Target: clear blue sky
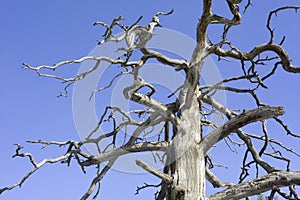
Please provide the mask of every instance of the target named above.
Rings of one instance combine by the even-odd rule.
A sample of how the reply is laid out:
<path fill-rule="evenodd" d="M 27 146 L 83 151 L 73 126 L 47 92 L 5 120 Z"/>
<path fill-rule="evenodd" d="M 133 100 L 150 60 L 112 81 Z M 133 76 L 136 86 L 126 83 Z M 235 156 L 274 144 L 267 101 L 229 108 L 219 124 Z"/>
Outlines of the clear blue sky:
<path fill-rule="evenodd" d="M 27 148 L 23 151 L 33 151 L 38 160 L 44 158 L 48 153 L 53 156 L 60 152 L 53 149 L 48 150 L 40 150 L 40 146 L 24 144 L 26 140 L 32 139 L 57 140 L 79 140 L 72 117 L 72 99 L 56 98 L 57 93 L 62 89 L 62 84 L 57 81 L 38 77 L 32 72 L 21 68 L 23 62 L 33 65 L 53 64 L 65 59 L 79 58 L 88 54 L 95 46 L 102 33 L 100 27 L 92 27 L 93 22 L 98 21 L 110 22 L 115 17 L 122 15 L 129 24 L 143 14 L 142 24 L 148 23 L 157 11 L 169 11 L 172 7 L 175 11 L 173 15 L 161 18 L 161 24 L 166 27 L 183 33 L 194 38 L 196 24 L 202 9 L 202 1 L 181 1 L 177 0 L 153 1 L 107 1 L 103 3 L 95 0 L 85 1 L 63 1 L 59 0 L 47 1 L 28 0 L 26 1 L 2 1 L 0 11 L 0 64 L 2 71 L 0 82 L 0 86 L 2 93 L 0 100 L 1 105 L 0 142 L 1 161 L 0 180 L 0 188 L 15 183 L 31 168 L 27 159 L 12 159 L 15 150 L 14 143 L 20 143 Z M 63 165 L 47 165 L 25 182 L 21 189 L 17 188 L 2 195 L 0 199 L 78 199 L 86 190 L 94 173 L 82 174 L 78 166 L 74 163 L 70 168 Z M 260 92 L 262 102 L 274 105 L 284 105 L 286 112 L 283 118 L 294 132 L 300 132 L 299 119 L 300 109 L 299 105 L 300 75 L 289 74 L 280 69 L 277 74 L 267 82 L 271 90 Z M 268 33 L 264 26 L 266 22 L 268 11 L 278 7 L 281 1 L 266 0 L 262 2 L 253 0 L 253 5 L 243 17 L 243 22 L 240 28 L 233 28 L 231 38 L 241 50 L 250 50 L 252 46 L 268 41 Z M 140 196 L 134 196 L 136 186 L 141 186 L 144 182 L 155 183 L 160 181 L 149 175 L 134 175 L 112 171 L 104 179 L 99 199 L 153 199 L 152 191 L 144 190 Z M 276 36 L 275 41 L 279 42 L 283 35 L 288 36 L 284 46 L 289 52 L 294 65 L 300 64 L 299 51 L 299 27 L 300 15 L 292 12 L 282 12 L 272 23 L 276 28 Z M 219 67 L 224 76 L 241 69 L 238 65 L 232 66 L 222 63 Z M 216 4 L 213 9 L 219 14 L 229 15 L 228 9 L 224 4 Z M 229 96 L 229 105 L 233 107 L 242 99 L 234 99 Z M 278 129 L 274 134 L 286 136 L 282 129 Z M 291 0 L 288 5 L 299 5 L 299 1 Z M 284 140 L 288 145 L 293 139 L 289 137 Z M 212 28 L 212 37 L 216 37 Z M 298 165 L 300 160 L 295 160 Z"/>

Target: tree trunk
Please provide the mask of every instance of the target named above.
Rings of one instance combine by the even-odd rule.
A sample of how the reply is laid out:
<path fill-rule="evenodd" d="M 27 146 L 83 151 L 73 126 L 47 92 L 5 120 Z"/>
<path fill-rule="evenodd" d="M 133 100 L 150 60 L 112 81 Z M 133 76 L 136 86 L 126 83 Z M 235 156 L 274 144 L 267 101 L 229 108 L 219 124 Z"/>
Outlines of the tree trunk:
<path fill-rule="evenodd" d="M 200 107 L 194 90 L 191 98 L 186 98 L 191 88 L 190 82 L 185 84 L 184 88 L 182 90 L 179 98 L 182 106 L 180 116 L 180 122 L 177 127 L 176 135 L 173 141 L 173 150 L 175 158 L 175 162 L 172 174 L 174 179 L 173 184 L 171 190 L 171 200 L 201 200 L 205 199 L 205 162 L 203 153 L 200 151 L 199 144 L 201 140 L 201 130 Z M 192 70 L 194 74 L 192 75 L 194 79 L 197 79 L 197 85 L 199 80 L 197 75 L 198 71 Z M 187 76 L 190 76 L 191 74 L 187 72 Z M 189 103 L 185 101 L 190 101 Z M 185 105 L 189 104 L 189 106 Z"/>

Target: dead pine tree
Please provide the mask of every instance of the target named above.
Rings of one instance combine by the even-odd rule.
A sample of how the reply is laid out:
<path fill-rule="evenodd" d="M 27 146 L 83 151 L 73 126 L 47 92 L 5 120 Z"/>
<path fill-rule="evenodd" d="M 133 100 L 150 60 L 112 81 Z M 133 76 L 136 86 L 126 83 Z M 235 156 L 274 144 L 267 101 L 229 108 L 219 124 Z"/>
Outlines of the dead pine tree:
<path fill-rule="evenodd" d="M 158 191 L 155 195 L 156 200 L 195 200 L 240 199 L 258 195 L 267 191 L 270 199 L 274 199 L 275 195 L 287 199 L 299 199 L 295 189 L 300 183 L 300 171 L 290 171 L 290 159 L 281 155 L 281 151 L 287 151 L 299 156 L 297 152 L 277 140 L 273 140 L 267 129 L 267 121 L 272 120 L 281 125 L 288 135 L 283 137 L 290 137 L 299 138 L 300 136 L 291 132 L 286 125 L 279 117 L 284 114 L 284 107 L 274 107 L 262 102 L 256 92 L 262 88 L 266 89 L 265 81 L 273 76 L 279 67 L 290 73 L 300 73 L 300 67 L 293 66 L 287 52 L 282 47 L 284 40 L 278 43 L 274 42 L 274 30 L 271 24 L 272 17 L 282 11 L 297 11 L 300 6 L 284 6 L 270 12 L 267 16 L 267 30 L 271 36 L 265 43 L 255 46 L 248 51 L 244 51 L 227 39 L 231 29 L 241 24 L 242 16 L 240 4 L 245 3 L 245 12 L 251 5 L 251 1 L 243 2 L 239 0 L 224 0 L 232 16 L 228 18 L 215 14 L 212 8 L 213 0 L 203 0 L 202 4 L 203 8 L 196 29 L 196 44 L 190 61 L 174 58 L 147 47 L 155 29 L 161 26 L 161 18 L 172 17 L 173 10 L 169 12 L 159 12 L 155 14 L 149 24 L 143 26 L 139 25 L 141 18 L 137 19 L 133 24 L 127 25 L 123 24 L 123 16 L 116 18 L 109 24 L 97 21 L 94 25 L 105 27 L 103 38 L 97 45 L 102 45 L 106 43 L 125 41 L 127 46 L 119 51 L 123 51 L 124 55 L 118 58 L 112 58 L 104 56 L 88 56 L 75 60 L 68 60 L 60 62 L 52 66 L 43 65 L 39 66 L 23 65 L 26 69 L 34 71 L 40 76 L 59 80 L 66 84 L 65 92 L 60 95 L 68 95 L 68 90 L 70 86 L 86 78 L 97 70 L 101 61 L 119 67 L 120 73 L 111 77 L 111 83 L 105 87 L 97 90 L 93 95 L 100 93 L 105 89 L 110 87 L 118 77 L 127 75 L 132 77 L 132 82 L 124 89 L 123 94 L 127 100 L 143 106 L 144 110 L 127 112 L 120 107 L 106 106 L 103 113 L 100 117 L 97 127 L 82 141 L 67 141 L 63 142 L 38 140 L 28 142 L 47 146 L 66 147 L 67 151 L 63 151 L 61 156 L 54 158 L 47 158 L 37 163 L 31 153 L 22 153 L 21 145 L 16 145 L 16 152 L 14 157 L 28 157 L 33 169 L 15 184 L 1 189 L 0 194 L 22 185 L 30 176 L 47 163 L 70 163 L 72 159 L 76 161 L 84 173 L 86 168 L 97 166 L 98 170 L 88 189 L 82 196 L 82 200 L 101 195 L 99 183 L 119 158 L 125 155 L 146 152 L 158 151 L 163 153 L 163 169 L 157 169 L 140 160 L 136 160 L 136 165 L 160 179 L 161 183 L 157 185 Z M 139 72 L 149 60 L 154 60 L 164 66 L 174 68 L 174 73 L 184 73 L 184 81 L 178 90 L 172 92 L 178 94 L 174 102 L 161 102 L 154 98 L 157 88 L 143 79 Z M 214 164 L 208 152 L 220 142 L 225 140 L 231 146 L 243 146 L 241 151 L 245 151 L 241 168 L 240 178 L 234 182 L 221 181 L 212 171 Z M 226 77 L 223 81 L 210 85 L 201 84 L 200 80 L 203 63 L 208 56 L 216 56 L 220 62 L 231 60 L 240 61 L 241 76 Z M 250 109 L 241 108 L 237 111 L 219 102 L 214 98 L 214 94 L 220 90 L 240 95 L 245 92 L 256 102 L 256 106 Z M 56 69 L 62 69 L 69 65 L 83 63 L 87 61 L 95 61 L 95 65 L 74 77 L 68 78 L 54 74 Z M 143 131 L 164 123 L 162 131 L 157 139 L 149 141 L 143 137 Z M 84 149 L 84 145 L 91 144 L 98 145 L 103 140 L 111 141 L 110 148 L 100 149 L 97 154 L 91 154 Z M 106 123 L 113 121 L 116 114 L 123 116 L 123 121 L 119 123 L 113 123 L 113 130 L 99 135 L 95 134 L 100 127 Z M 208 30 L 209 26 L 220 26 L 224 27 L 219 41 L 214 41 L 209 38 Z M 242 127 L 253 123 L 260 123 L 263 135 L 248 133 Z M 227 119 L 223 124 L 216 124 L 207 117 L 213 113 L 217 113 Z M 206 195 L 206 179 L 214 186 L 222 189 L 210 196 Z M 245 89 L 229 85 L 238 81 L 243 81 L 251 85 L 253 89 Z M 129 126 L 135 127 L 129 137 L 124 137 L 124 127 Z M 287 163 L 286 168 L 274 166 L 274 162 L 267 162 L 271 159 Z M 249 174 L 247 170 L 251 166 L 264 175 L 258 176 Z M 262 75 L 258 70 L 261 65 L 267 65 L 270 69 L 268 73 Z M 204 126 L 209 126 L 212 130 L 207 133 L 202 132 Z M 122 34 L 115 35 L 115 28 L 123 30 Z M 125 138 L 122 144 L 116 142 L 116 138 Z M 138 191 L 154 185 L 146 185 L 138 188 Z M 237 141 L 232 141 L 231 136 L 235 137 Z M 275 150 L 271 154 L 270 149 Z M 104 167 L 99 166 L 106 163 Z"/>

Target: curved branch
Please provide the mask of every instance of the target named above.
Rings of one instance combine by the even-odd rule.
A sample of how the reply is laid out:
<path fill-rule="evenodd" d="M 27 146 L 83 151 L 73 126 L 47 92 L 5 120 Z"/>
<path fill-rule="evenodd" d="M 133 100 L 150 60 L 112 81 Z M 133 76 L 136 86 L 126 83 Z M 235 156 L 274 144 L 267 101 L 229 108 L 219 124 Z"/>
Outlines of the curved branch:
<path fill-rule="evenodd" d="M 284 10 L 290 9 L 294 9 L 296 13 L 298 10 L 299 8 L 300 10 L 300 7 L 298 6 L 284 6 L 272 11 L 269 13 L 266 26 L 270 33 L 270 39 L 269 43 L 273 43 L 274 37 L 274 29 L 272 29 L 270 23 L 271 25 L 271 20 L 273 15 L 276 15 L 277 17 L 277 13 Z"/>
<path fill-rule="evenodd" d="M 296 73 L 300 73 L 300 67 L 296 67 L 291 65 L 290 59 L 287 53 L 280 45 L 276 44 L 275 44 L 266 43 L 261 45 L 257 46 L 250 51 L 248 52 L 242 52 L 235 50 L 236 51 L 230 50 L 225 50 L 221 48 L 215 46 L 211 47 L 209 51 L 219 56 L 225 57 L 229 57 L 244 61 L 245 60 L 251 61 L 252 60 L 261 53 L 269 51 L 273 52 L 278 55 L 281 61 L 281 64 L 284 70 L 288 72 Z"/>

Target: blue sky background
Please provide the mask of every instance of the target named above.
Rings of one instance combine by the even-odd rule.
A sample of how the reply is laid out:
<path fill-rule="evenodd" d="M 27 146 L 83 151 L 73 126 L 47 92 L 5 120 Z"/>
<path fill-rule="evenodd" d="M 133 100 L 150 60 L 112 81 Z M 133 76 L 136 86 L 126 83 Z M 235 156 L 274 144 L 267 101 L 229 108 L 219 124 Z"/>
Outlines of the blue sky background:
<path fill-rule="evenodd" d="M 92 26 L 93 22 L 100 21 L 110 23 L 112 19 L 121 15 L 125 17 L 128 24 L 133 23 L 139 16 L 144 15 L 141 25 L 148 23 L 157 11 L 169 11 L 172 7 L 175 11 L 173 15 L 161 18 L 161 24 L 165 27 L 181 32 L 195 39 L 195 28 L 202 9 L 202 1 L 181 1 L 177 0 L 155 1 L 108 1 L 104 2 L 95 0 L 83 1 L 39 1 L 35 0 L 19 1 L 2 1 L 0 11 L 0 65 L 2 70 L 0 82 L 0 87 L 2 94 L 0 100 L 1 110 L 0 137 L 0 161 L 1 165 L 0 176 L 0 188 L 14 183 L 32 168 L 27 159 L 12 159 L 15 150 L 14 143 L 20 143 L 25 147 L 25 151 L 32 151 L 38 160 L 45 157 L 58 155 L 61 149 L 41 150 L 39 145 L 29 145 L 24 142 L 29 139 L 60 140 L 79 140 L 72 117 L 72 98 L 55 98 L 63 85 L 58 81 L 37 77 L 34 72 L 22 69 L 22 63 L 26 62 L 32 65 L 52 64 L 67 59 L 79 58 L 86 55 L 95 47 L 97 39 L 101 39 L 102 28 Z M 47 165 L 25 182 L 21 189 L 17 188 L 2 195 L 0 199 L 78 199 L 86 190 L 94 174 L 92 170 L 87 175 L 83 174 L 75 163 L 69 168 L 63 165 Z M 285 107 L 286 113 L 283 118 L 294 132 L 300 132 L 299 119 L 300 108 L 299 103 L 300 75 L 288 74 L 280 68 L 276 75 L 266 82 L 270 89 L 260 91 L 262 102 Z M 262 2 L 253 0 L 253 5 L 243 17 L 243 24 L 238 28 L 233 28 L 229 38 L 242 50 L 250 50 L 255 45 L 268 41 L 269 35 L 265 27 L 268 11 L 279 7 L 282 1 L 266 0 Z M 103 180 L 99 199 L 153 199 L 153 190 L 142 191 L 140 196 L 134 196 L 136 186 L 140 186 L 145 182 L 159 184 L 159 180 L 152 176 L 143 174 L 135 175 L 123 173 L 112 170 Z M 272 21 L 272 26 L 276 27 L 275 42 L 279 42 L 282 36 L 287 36 L 284 46 L 289 53 L 294 65 L 300 64 L 299 51 L 299 28 L 300 16 L 291 11 L 285 11 Z M 285 132 L 277 126 L 270 125 L 270 129 L 274 137 L 281 138 L 286 144 L 290 144 L 300 151 L 297 141 L 290 137 L 286 137 Z M 224 78 L 231 73 L 241 73 L 239 65 L 222 62 L 217 64 Z M 215 3 L 213 10 L 218 14 L 230 16 L 225 3 Z M 234 108 L 240 108 L 236 105 L 243 102 L 245 98 L 228 95 L 228 105 Z M 224 162 L 234 166 L 240 166 L 240 160 L 228 157 Z M 218 28 L 214 27 L 210 29 L 212 38 L 219 38 Z M 298 170 L 299 162 L 295 157 L 293 169 Z M 299 1 L 291 0 L 288 5 L 299 5 Z M 222 178 L 226 180 L 236 176 L 226 176 L 223 171 Z M 225 156 L 221 155 L 217 159 Z"/>

